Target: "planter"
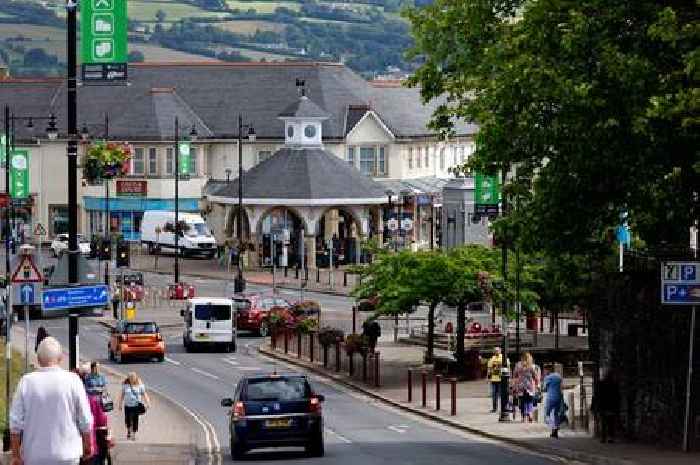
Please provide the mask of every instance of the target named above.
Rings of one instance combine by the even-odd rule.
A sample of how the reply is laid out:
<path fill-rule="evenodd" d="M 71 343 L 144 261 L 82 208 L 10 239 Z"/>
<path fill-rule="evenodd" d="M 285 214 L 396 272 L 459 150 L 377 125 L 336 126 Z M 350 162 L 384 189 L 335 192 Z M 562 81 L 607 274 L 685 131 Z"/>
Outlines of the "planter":
<path fill-rule="evenodd" d="M 131 150 L 129 146 L 124 144 L 99 142 L 88 147 L 83 164 L 83 177 L 89 182 L 93 183 L 101 179 L 110 179 L 128 174 L 129 170 L 129 161 L 131 157 Z"/>

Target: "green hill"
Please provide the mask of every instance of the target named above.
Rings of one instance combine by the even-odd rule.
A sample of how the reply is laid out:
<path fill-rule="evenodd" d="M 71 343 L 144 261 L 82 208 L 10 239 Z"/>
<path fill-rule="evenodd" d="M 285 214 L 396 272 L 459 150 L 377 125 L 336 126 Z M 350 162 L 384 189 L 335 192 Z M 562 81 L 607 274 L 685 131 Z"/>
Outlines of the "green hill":
<path fill-rule="evenodd" d="M 412 68 L 404 59 L 404 53 L 411 43 L 408 26 L 399 13 L 401 8 L 413 5 L 413 0 L 316 1 L 312 0 L 128 0 L 130 55 L 131 61 L 151 61 L 180 59 L 185 60 L 264 61 L 305 60 L 341 61 L 362 74 L 369 76 L 391 72 L 409 72 Z M 9 64 L 12 75 L 54 75 L 62 73 L 65 65 L 65 13 L 63 0 L 0 0 L 0 57 Z"/>

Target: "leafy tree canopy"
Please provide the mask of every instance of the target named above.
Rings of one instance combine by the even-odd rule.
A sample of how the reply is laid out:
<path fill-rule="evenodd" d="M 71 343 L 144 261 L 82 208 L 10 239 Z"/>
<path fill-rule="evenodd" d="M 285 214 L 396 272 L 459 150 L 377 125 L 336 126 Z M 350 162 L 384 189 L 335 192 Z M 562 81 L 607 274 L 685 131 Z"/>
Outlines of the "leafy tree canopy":
<path fill-rule="evenodd" d="M 652 246 L 665 242 L 687 245 L 689 227 L 700 214 L 699 202 L 692 192 L 700 190 L 700 153 L 698 149 L 700 91 L 697 86 L 700 61 L 700 11 L 693 0 L 436 0 L 431 6 L 407 11 L 416 43 L 410 54 L 423 62 L 409 83 L 420 86 L 423 99 L 443 98 L 431 124 L 434 129 L 449 132 L 456 117 L 480 124 L 474 159 L 463 167 L 495 172 L 504 166 L 517 166 L 519 172 L 531 177 L 533 194 L 527 208 L 518 209 L 507 221 L 518 222 L 523 246 L 555 253 L 589 252 L 592 244 L 620 222 L 620 211 L 627 211 L 631 228 L 643 241 Z"/>

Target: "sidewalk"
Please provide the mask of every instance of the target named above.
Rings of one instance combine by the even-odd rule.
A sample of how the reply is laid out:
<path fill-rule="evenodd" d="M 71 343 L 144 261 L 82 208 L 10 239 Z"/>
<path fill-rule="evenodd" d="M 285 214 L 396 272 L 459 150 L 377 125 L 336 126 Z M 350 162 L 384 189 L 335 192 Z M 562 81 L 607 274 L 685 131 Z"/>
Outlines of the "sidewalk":
<path fill-rule="evenodd" d="M 502 423 L 498 421 L 498 414 L 490 413 L 491 403 L 486 380 L 457 382 L 457 416 L 450 416 L 450 384 L 446 380 L 441 383 L 441 411 L 436 411 L 434 380 L 431 366 L 422 366 L 423 349 L 412 346 L 406 346 L 381 340 L 377 348 L 381 355 L 381 387 L 374 387 L 330 370 L 324 369 L 321 363 L 297 358 L 295 350 L 286 355 L 280 351 L 275 351 L 268 345 L 260 347 L 260 353 L 288 362 L 327 376 L 339 384 L 352 388 L 400 409 L 475 434 L 505 442 L 548 455 L 599 465 L 687 465 L 699 463 L 698 454 L 685 454 L 677 450 L 659 449 L 649 445 L 630 443 L 602 444 L 583 430 L 564 429 L 560 431 L 560 440 L 549 438 L 549 428 L 541 422 L 529 423 L 522 423 L 518 415 L 517 421 Z M 407 403 L 407 373 L 409 368 L 415 369 L 413 381 L 413 403 Z M 426 371 L 428 382 L 426 407 L 421 406 L 421 371 Z M 565 384 L 571 385 L 571 380 L 565 380 Z"/>
<path fill-rule="evenodd" d="M 332 274 L 333 285 L 330 284 L 331 278 L 329 269 L 309 269 L 305 290 L 342 296 L 348 296 L 357 282 L 358 276 L 347 273 L 341 269 L 334 270 Z M 189 276 L 225 280 L 232 280 L 236 271 L 236 267 L 222 267 L 216 259 L 190 258 L 180 258 L 180 268 L 182 276 Z M 131 257 L 131 268 L 135 270 L 165 274 L 171 274 L 174 266 L 174 257 L 169 255 L 162 255 L 157 257 L 157 268 L 156 265 L 156 256 L 143 255 L 136 253 Z M 278 268 L 275 274 L 275 283 L 277 287 L 297 290 L 305 277 L 303 271 L 299 271 L 299 278 L 296 278 L 296 270 L 291 268 L 287 269 L 287 274 L 285 278 L 285 268 Z M 272 269 L 267 270 L 244 270 L 244 276 L 247 282 L 260 285 L 272 286 L 273 280 Z"/>
<path fill-rule="evenodd" d="M 135 441 L 127 441 L 123 411 L 117 411 L 119 395 L 126 374 L 108 367 L 103 367 L 102 371 L 108 382 L 108 390 L 114 401 L 115 410 L 109 413 L 109 426 L 116 445 L 112 450 L 112 456 L 114 463 L 129 465 L 151 464 L 192 465 L 200 452 L 202 431 L 198 428 L 193 418 L 178 405 L 152 390 L 148 391 L 151 407 L 146 414 L 140 418 L 139 432 Z M 16 330 L 13 342 L 17 350 L 24 352 L 24 329 Z M 30 369 L 38 365 L 35 353 L 29 352 Z M 67 358 L 64 356 L 63 368 L 67 370 Z M 0 461 L 2 463 L 9 458 L 6 454 Z M 31 334 L 33 340 L 35 335 Z M 168 425 L 167 429 L 162 427 Z"/>

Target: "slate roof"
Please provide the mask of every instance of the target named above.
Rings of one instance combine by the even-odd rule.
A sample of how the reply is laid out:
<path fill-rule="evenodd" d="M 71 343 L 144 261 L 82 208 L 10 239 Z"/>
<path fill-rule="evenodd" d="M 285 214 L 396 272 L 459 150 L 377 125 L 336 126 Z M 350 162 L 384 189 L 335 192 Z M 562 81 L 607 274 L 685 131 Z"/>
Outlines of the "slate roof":
<path fill-rule="evenodd" d="M 254 126 L 258 138 L 280 140 L 284 138 L 284 124 L 277 115 L 299 102 L 295 79 L 304 79 L 309 102 L 325 110 L 330 117 L 323 122 L 324 140 L 341 139 L 346 135 L 349 107 L 364 105 L 371 107 L 398 138 L 424 137 L 434 135 L 427 125 L 438 101 L 423 106 L 417 89 L 373 85 L 343 65 L 302 62 L 288 63 L 152 63 L 129 64 L 129 86 L 80 86 L 78 90 L 78 125 L 102 121 L 104 112 L 108 111 L 110 119 L 110 135 L 116 139 L 137 140 L 171 140 L 173 116 L 177 114 L 186 127 L 195 123 L 201 138 L 234 138 L 237 131 L 236 119 L 239 113 Z M 46 115 L 52 111 L 57 114 L 60 133 L 65 134 L 66 116 L 65 112 L 66 94 L 63 80 L 12 80 L 0 80 L 0 102 L 8 104 L 17 112 Z M 476 133 L 476 126 L 463 124 L 457 126 L 457 133 L 464 135 Z M 19 128 L 19 139 L 35 136 Z M 170 93 L 162 92 L 165 88 L 171 89 Z"/>
<path fill-rule="evenodd" d="M 343 160 L 320 148 L 305 148 L 301 149 L 286 147 L 277 151 L 273 156 L 257 165 L 245 173 L 243 177 L 244 199 L 354 199 L 385 198 L 385 190 L 381 185 L 372 179 L 363 175 L 356 169 L 350 166 Z M 216 181 L 207 185 L 205 192 L 212 196 L 238 198 L 238 178 L 228 183 Z"/>
<path fill-rule="evenodd" d="M 288 117 L 299 118 L 321 118 L 326 119 L 331 116 L 329 113 L 322 109 L 306 96 L 304 95 L 295 102 L 291 104 L 281 112 L 278 116 L 284 118 Z"/>

